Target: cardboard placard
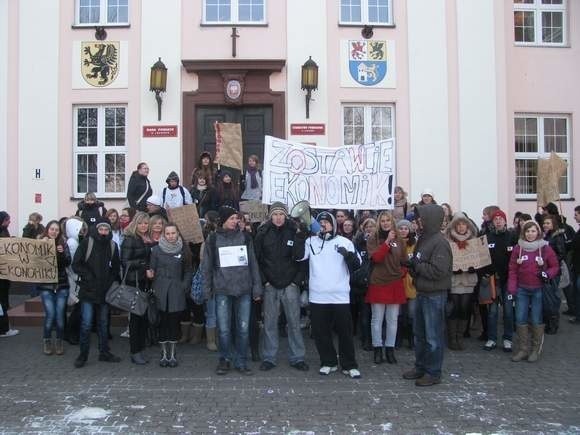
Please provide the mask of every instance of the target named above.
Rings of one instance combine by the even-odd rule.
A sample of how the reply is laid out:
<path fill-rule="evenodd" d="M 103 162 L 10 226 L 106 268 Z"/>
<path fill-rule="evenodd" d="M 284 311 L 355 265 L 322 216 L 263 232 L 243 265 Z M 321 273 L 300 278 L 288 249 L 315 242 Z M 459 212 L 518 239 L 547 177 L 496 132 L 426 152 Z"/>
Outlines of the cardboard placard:
<path fill-rule="evenodd" d="M 450 241 L 453 257 L 453 270 L 455 271 L 459 270 L 466 271 L 471 267 L 478 269 L 487 266 L 491 264 L 491 259 L 488 246 L 487 238 L 485 235 L 480 237 L 468 240 L 467 245 L 465 249 L 459 249 L 456 243 Z"/>
<path fill-rule="evenodd" d="M 221 123 L 216 121 L 214 125 L 216 136 L 216 155 L 215 162 L 221 165 L 240 170 L 243 168 L 243 160 L 241 124 L 235 123 Z"/>
<path fill-rule="evenodd" d="M 194 203 L 180 207 L 166 209 L 171 221 L 177 225 L 182 237 L 185 242 L 200 243 L 204 241 L 196 205 Z"/>
<path fill-rule="evenodd" d="M 552 151 L 549 159 L 538 159 L 537 193 L 537 204 L 541 206 L 545 206 L 550 202 L 555 202 L 559 201 L 560 197 L 559 183 L 562 176 L 566 173 L 567 163 Z"/>
<path fill-rule="evenodd" d="M 58 283 L 58 276 L 56 254 L 56 246 L 54 240 L 37 240 L 25 238 L 0 238 L 0 279 L 6 279 L 12 281 L 35 283 Z"/>
<path fill-rule="evenodd" d="M 241 213 L 249 215 L 250 222 L 262 222 L 266 220 L 268 216 L 268 206 L 264 204 L 258 200 L 250 200 L 246 201 L 240 201 L 240 211 Z"/>

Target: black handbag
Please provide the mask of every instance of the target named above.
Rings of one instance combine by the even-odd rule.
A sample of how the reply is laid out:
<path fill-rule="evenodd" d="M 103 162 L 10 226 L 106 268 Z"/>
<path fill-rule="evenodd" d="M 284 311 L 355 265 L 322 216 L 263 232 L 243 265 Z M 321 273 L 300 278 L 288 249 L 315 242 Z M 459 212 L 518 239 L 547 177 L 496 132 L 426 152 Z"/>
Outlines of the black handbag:
<path fill-rule="evenodd" d="M 148 295 L 140 290 L 139 288 L 130 286 L 125 284 L 127 272 L 126 272 L 121 283 L 115 282 L 111 285 L 106 295 L 105 300 L 108 304 L 119 309 L 142 317 L 146 312 L 149 306 Z"/>
<path fill-rule="evenodd" d="M 549 316 L 558 315 L 561 303 L 561 299 L 559 293 L 559 289 L 557 284 L 555 280 L 551 279 L 549 281 L 543 284 L 542 291 L 542 303 L 543 311 L 544 315 Z"/>

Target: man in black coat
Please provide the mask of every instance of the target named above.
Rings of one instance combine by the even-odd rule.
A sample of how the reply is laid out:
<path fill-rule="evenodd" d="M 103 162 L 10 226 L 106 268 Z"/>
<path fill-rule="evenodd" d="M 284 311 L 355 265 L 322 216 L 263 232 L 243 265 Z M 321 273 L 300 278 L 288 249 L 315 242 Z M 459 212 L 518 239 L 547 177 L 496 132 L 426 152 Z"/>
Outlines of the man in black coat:
<path fill-rule="evenodd" d="M 80 278 L 79 298 L 81 307 L 80 353 L 75 362 L 75 367 L 80 368 L 84 366 L 88 358 L 90 343 L 90 336 L 94 311 L 97 315 L 97 329 L 99 341 L 99 361 L 110 362 L 119 362 L 120 358 L 109 351 L 108 340 L 109 307 L 105 300 L 106 293 L 114 281 L 119 281 L 120 263 L 119 250 L 112 240 L 111 227 L 107 222 L 98 222 L 91 235 L 82 241 L 75 253 L 72 267 L 74 271 Z"/>
<path fill-rule="evenodd" d="M 270 207 L 270 220 L 259 228 L 255 241 L 255 248 L 264 290 L 263 302 L 264 310 L 264 338 L 262 354 L 263 361 L 259 369 L 266 371 L 275 367 L 278 348 L 278 320 L 281 303 L 285 313 L 288 325 L 289 362 L 292 367 L 305 372 L 310 368 L 304 361 L 305 353 L 305 348 L 300 327 L 300 285 L 304 279 L 303 266 L 294 260 L 293 254 L 296 231 L 295 225 L 287 217 L 288 213 L 285 204 L 277 202 Z"/>

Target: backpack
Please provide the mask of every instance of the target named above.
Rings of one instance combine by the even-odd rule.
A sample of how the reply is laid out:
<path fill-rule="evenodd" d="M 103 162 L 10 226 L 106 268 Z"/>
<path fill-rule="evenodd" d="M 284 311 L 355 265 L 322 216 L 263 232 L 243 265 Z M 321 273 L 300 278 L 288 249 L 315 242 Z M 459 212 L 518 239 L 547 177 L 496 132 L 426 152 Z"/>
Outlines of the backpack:
<path fill-rule="evenodd" d="M 94 244 L 94 240 L 93 237 L 89 236 L 87 250 L 85 254 L 85 262 L 87 262 L 92 252 Z M 111 257 L 112 259 L 114 256 L 116 243 L 112 240 L 110 241 Z"/>
<path fill-rule="evenodd" d="M 360 252 L 361 260 L 361 266 L 350 275 L 350 282 L 351 290 L 353 294 L 357 294 L 364 295 L 368 288 L 370 282 L 370 278 L 372 271 L 372 263 L 370 258 L 367 252 L 363 251 L 364 252 Z"/>
<path fill-rule="evenodd" d="M 183 205 L 186 205 L 185 199 L 185 195 L 183 186 L 179 185 L 179 189 L 182 196 L 182 201 Z M 163 205 L 164 207 L 167 188 L 165 188 L 163 189 L 162 198 L 162 207 Z"/>

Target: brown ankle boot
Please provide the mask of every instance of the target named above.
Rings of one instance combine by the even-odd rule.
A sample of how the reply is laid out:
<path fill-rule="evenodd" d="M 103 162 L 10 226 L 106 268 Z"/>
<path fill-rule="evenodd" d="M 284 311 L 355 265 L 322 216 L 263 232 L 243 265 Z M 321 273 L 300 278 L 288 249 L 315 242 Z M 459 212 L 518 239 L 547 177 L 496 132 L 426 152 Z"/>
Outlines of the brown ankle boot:
<path fill-rule="evenodd" d="M 527 324 L 522 325 L 517 325 L 517 342 L 518 344 L 517 349 L 517 353 L 510 359 L 514 362 L 519 362 L 523 360 L 527 360 L 529 353 L 529 329 Z"/>
<path fill-rule="evenodd" d="M 201 343 L 202 341 L 203 332 L 204 328 L 204 325 L 202 324 L 193 323 L 191 331 L 191 339 L 190 343 L 195 345 Z"/>
<path fill-rule="evenodd" d="M 189 322 L 180 322 L 181 330 L 181 337 L 179 341 L 179 343 L 188 343 L 190 340 L 191 323 Z"/>
<path fill-rule="evenodd" d="M 64 354 L 64 349 L 63 340 L 61 339 L 56 339 L 55 344 L 55 351 L 56 355 L 60 355 L 59 356 Z"/>
<path fill-rule="evenodd" d="M 216 338 L 216 328 L 207 328 L 206 326 L 206 345 L 207 349 L 214 352 L 218 350 Z"/>
<path fill-rule="evenodd" d="M 53 354 L 52 339 L 48 338 L 49 339 L 43 339 L 43 353 L 46 355 L 51 355 Z"/>

